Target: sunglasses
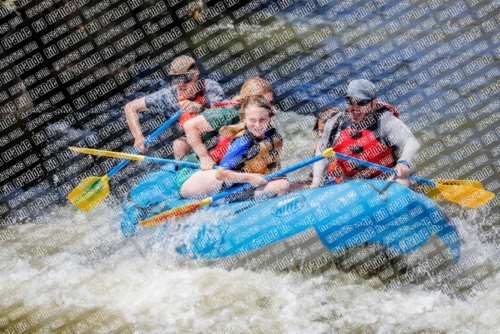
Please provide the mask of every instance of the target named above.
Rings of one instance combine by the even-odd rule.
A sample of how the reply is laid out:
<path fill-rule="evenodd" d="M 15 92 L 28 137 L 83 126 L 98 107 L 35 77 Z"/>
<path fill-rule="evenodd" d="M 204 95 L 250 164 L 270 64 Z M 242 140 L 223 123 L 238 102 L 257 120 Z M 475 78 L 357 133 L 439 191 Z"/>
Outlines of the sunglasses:
<path fill-rule="evenodd" d="M 198 69 L 196 68 L 191 69 L 190 67 L 189 71 L 184 74 L 175 75 L 171 75 L 173 79 L 176 83 L 181 83 L 185 84 L 191 82 L 193 78 L 197 73 L 198 75 Z"/>
<path fill-rule="evenodd" d="M 350 98 L 347 98 L 347 104 L 350 105 L 355 105 L 357 104 L 358 106 L 363 107 L 367 105 L 374 100 L 370 99 L 372 100 L 363 100 L 365 99 L 360 100 L 356 99 L 354 100 Z"/>

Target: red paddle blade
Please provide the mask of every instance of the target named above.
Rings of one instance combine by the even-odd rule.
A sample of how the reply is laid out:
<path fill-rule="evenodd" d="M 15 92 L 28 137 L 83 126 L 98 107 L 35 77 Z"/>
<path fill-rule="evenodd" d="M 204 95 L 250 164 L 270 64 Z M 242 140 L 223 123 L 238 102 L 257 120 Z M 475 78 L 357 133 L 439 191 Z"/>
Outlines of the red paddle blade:
<path fill-rule="evenodd" d="M 196 210 L 201 206 L 201 202 L 195 202 L 197 203 L 192 203 L 180 206 L 176 208 L 171 209 L 165 212 L 149 218 L 141 221 L 138 223 L 142 226 L 149 226 L 149 227 L 157 225 L 175 217 L 181 216 Z"/>

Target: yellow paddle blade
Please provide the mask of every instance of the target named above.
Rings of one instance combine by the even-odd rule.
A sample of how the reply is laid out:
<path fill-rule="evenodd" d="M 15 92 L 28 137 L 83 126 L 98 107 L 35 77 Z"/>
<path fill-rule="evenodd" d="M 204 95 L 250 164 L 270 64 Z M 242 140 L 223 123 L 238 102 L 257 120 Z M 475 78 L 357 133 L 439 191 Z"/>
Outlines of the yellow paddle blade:
<path fill-rule="evenodd" d="M 84 211 L 89 211 L 93 209 L 98 203 L 108 196 L 109 192 L 109 186 L 108 182 L 109 178 L 106 174 L 105 176 L 97 177 L 92 176 L 84 179 L 68 194 L 68 198 L 75 206 Z"/>
<path fill-rule="evenodd" d="M 199 208 L 212 202 L 212 198 L 207 198 L 203 200 L 195 203 L 186 204 L 169 210 L 139 222 L 140 226 L 146 226 L 151 227 L 160 224 L 165 221 L 175 217 L 181 216 L 194 211 Z"/>
<path fill-rule="evenodd" d="M 333 148 L 329 148 L 324 151 L 323 151 L 321 155 L 325 158 L 332 157 L 336 156 L 335 155 L 335 150 L 334 152 Z"/>
<path fill-rule="evenodd" d="M 123 159 L 136 160 L 141 161 L 145 160 L 146 156 L 125 153 L 109 151 L 100 150 L 85 148 L 69 147 L 69 149 L 81 153 L 95 155 L 104 156 Z"/>
<path fill-rule="evenodd" d="M 485 189 L 480 181 L 470 180 L 462 180 L 442 179 L 433 179 L 432 181 L 441 185 L 462 185 L 480 189 Z"/>
<path fill-rule="evenodd" d="M 425 185 L 426 194 L 427 196 L 436 200 L 447 200 L 469 208 L 476 208 L 485 204 L 495 196 L 494 193 L 481 189 L 464 185 L 445 185 L 437 183 L 437 188 L 432 188 Z"/>

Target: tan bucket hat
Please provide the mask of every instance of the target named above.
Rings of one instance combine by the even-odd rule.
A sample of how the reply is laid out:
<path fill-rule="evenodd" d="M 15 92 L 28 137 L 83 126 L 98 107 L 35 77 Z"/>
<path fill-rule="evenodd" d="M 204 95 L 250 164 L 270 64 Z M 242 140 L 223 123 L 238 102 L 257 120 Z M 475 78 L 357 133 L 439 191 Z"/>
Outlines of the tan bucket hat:
<path fill-rule="evenodd" d="M 171 64 L 170 63 L 169 75 L 178 75 L 185 74 L 189 71 L 191 67 L 196 66 L 196 64 L 195 60 L 191 57 L 186 55 L 182 55 L 182 56 L 177 57 L 173 60 Z"/>

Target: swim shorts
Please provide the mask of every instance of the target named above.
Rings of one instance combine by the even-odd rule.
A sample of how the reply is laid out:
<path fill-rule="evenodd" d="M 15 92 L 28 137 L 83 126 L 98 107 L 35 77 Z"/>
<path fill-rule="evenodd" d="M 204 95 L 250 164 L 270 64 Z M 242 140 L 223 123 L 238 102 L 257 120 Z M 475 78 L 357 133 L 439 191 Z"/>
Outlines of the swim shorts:
<path fill-rule="evenodd" d="M 179 190 L 180 190 L 182 186 L 195 172 L 199 171 L 200 170 L 195 168 L 184 166 L 179 166 L 178 170 L 176 174 L 177 180 L 177 185 Z M 187 155 L 181 160 L 184 161 L 198 163 L 200 162 L 196 154 L 192 153 Z"/>

